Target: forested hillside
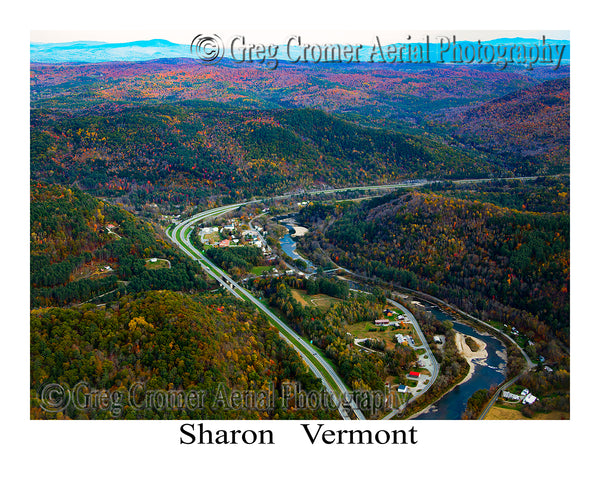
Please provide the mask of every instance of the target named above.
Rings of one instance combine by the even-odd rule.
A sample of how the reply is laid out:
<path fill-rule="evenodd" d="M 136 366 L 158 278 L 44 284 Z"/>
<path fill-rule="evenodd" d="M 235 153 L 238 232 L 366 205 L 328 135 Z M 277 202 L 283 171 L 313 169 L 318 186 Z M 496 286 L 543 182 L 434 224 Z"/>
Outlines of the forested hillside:
<path fill-rule="evenodd" d="M 150 289 L 164 289 L 194 291 L 206 289 L 208 285 L 201 273 L 200 267 L 166 242 L 151 225 L 140 220 L 124 210 L 94 198 L 74 187 L 69 188 L 32 181 L 30 188 L 31 248 L 31 306 L 57 306 L 83 302 L 108 292 L 113 292 L 103 300 L 117 297 L 125 292 L 135 292 Z M 153 268 L 159 265 L 165 268 Z"/>
<path fill-rule="evenodd" d="M 88 65 L 31 65 L 31 162 L 33 178 L 62 185 L 76 184 L 93 195 L 118 197 L 138 205 L 145 202 L 191 204 L 217 195 L 226 201 L 285 192 L 307 186 L 345 186 L 417 178 L 439 179 L 565 173 L 569 162 L 569 68 L 499 71 L 488 66 L 358 65 L 282 65 L 275 71 L 224 62 L 210 67 L 184 58 L 158 61 Z"/>
<path fill-rule="evenodd" d="M 336 411 L 293 409 L 271 402 L 268 409 L 231 408 L 219 401 L 233 390 L 274 393 L 271 399 L 279 398 L 283 382 L 299 382 L 302 389 L 321 390 L 322 386 L 297 355 L 252 307 L 239 303 L 224 295 L 207 292 L 208 285 L 199 266 L 167 243 L 153 227 L 120 208 L 94 198 L 78 189 L 31 182 L 31 380 L 32 418 L 322 418 L 337 417 Z M 71 389 L 83 381 L 92 390 L 126 395 L 118 412 L 96 406 L 88 409 L 75 408 L 72 402 L 66 411 L 45 411 L 40 391 L 47 384 L 58 384 Z M 197 390 L 205 393 L 203 409 L 191 411 L 180 408 L 134 408 L 144 399 L 127 397 L 132 388 L 137 392 Z"/>
<path fill-rule="evenodd" d="M 31 311 L 31 418 L 124 419 L 163 419 L 186 418 L 202 419 L 337 418 L 337 411 L 291 409 L 293 402 L 284 409 L 279 403 L 283 382 L 299 382 L 305 390 L 320 391 L 322 386 L 296 354 L 253 308 L 219 295 L 194 297 L 181 293 L 165 291 L 152 291 L 124 297 L 109 307 L 98 307 L 89 304 L 78 308 L 48 308 Z M 48 381 L 72 388 L 82 382 L 87 386 L 81 392 L 102 391 L 121 394 L 123 400 L 98 407 L 85 408 L 84 401 L 70 403 L 66 411 L 48 412 L 39 401 L 37 393 Z M 222 399 L 230 399 L 232 390 L 247 392 L 271 392 L 275 401 L 267 409 L 253 408 L 251 404 L 236 408 Z M 188 402 L 181 408 L 172 408 L 167 404 L 154 403 L 152 392 L 196 392 L 204 397 L 202 403 Z"/>
<path fill-rule="evenodd" d="M 70 410 L 49 414 L 38 401 L 40 387 L 53 382 L 72 386 L 82 380 L 99 389 L 126 391 L 137 382 L 150 389 L 207 391 L 206 409 L 201 412 L 125 409 L 118 418 L 338 418 L 338 413 L 275 408 L 262 412 L 211 406 L 221 385 L 228 389 L 277 390 L 287 381 L 300 382 L 305 390 L 322 390 L 322 386 L 297 355 L 255 310 L 221 293 L 198 265 L 166 241 L 165 233 L 128 212 L 143 212 L 160 224 L 207 208 L 260 198 L 265 219 L 310 202 L 304 191 L 329 187 L 363 186 L 421 179 L 434 180 L 420 190 L 398 192 L 363 202 L 311 203 L 298 214 L 298 221 L 311 228 L 297 245 L 319 267 L 331 268 L 334 262 L 369 278 L 369 283 L 387 282 L 433 294 L 482 319 L 519 328 L 528 337 L 520 339 L 533 359 L 542 354 L 557 364 L 569 337 L 569 185 L 563 178 L 546 177 L 530 184 L 506 182 L 452 184 L 447 180 L 569 173 L 569 67 L 499 70 L 490 65 L 282 65 L 274 71 L 257 64 L 239 65 L 225 59 L 217 66 L 188 60 L 170 59 L 157 61 L 31 66 L 30 155 L 31 187 L 31 418 L 113 418 L 112 412 Z M 344 282 L 324 278 L 319 268 L 317 279 L 261 277 L 248 280 L 248 286 L 328 358 L 351 389 L 382 390 L 386 381 L 415 366 L 415 354 L 408 346 L 382 350 L 376 340 L 368 339 L 370 353 L 354 344 L 347 330 L 380 317 L 385 298 L 382 288 L 374 289 L 375 298 L 355 296 Z M 465 374 L 467 366 L 454 347 L 452 327 L 418 315 L 427 339 L 444 333 L 452 344 L 440 359 L 440 376 L 429 392 L 437 394 Z M 213 248 L 206 255 L 239 277 L 266 261 L 259 249 L 237 247 L 237 251 Z M 330 297 L 319 307 L 304 297 L 316 294 Z"/>
<path fill-rule="evenodd" d="M 238 199 L 283 192 L 299 186 L 328 185 L 338 186 L 386 182 L 407 178 L 437 177 L 442 178 L 474 177 L 505 173 L 492 164 L 463 153 L 438 141 L 421 136 L 402 134 L 380 129 L 362 127 L 315 110 L 252 110 L 228 108 L 215 104 L 186 103 L 182 104 L 109 109 L 102 112 L 69 114 L 58 111 L 38 110 L 32 112 L 31 149 L 32 178 L 69 185 L 75 183 L 95 195 L 124 196 L 133 201 L 180 202 L 200 201 L 214 193 Z"/>
<path fill-rule="evenodd" d="M 474 200 L 484 203 L 492 203 L 498 206 L 523 211 L 542 213 L 557 213 L 570 214 L 570 193 L 568 177 L 559 176 L 557 177 L 540 177 L 533 181 L 522 182 L 517 180 L 498 180 L 493 182 L 477 183 L 455 184 L 448 182 L 440 182 L 427 186 L 423 190 L 467 200 Z"/>
<path fill-rule="evenodd" d="M 518 90 L 534 86 L 547 79 L 569 77 L 569 66 L 564 66 L 557 70 L 539 67 L 529 71 L 518 68 L 498 69 L 490 65 L 483 65 L 355 64 L 281 64 L 275 71 L 253 64 L 237 64 L 225 59 L 218 64 L 208 65 L 189 59 L 178 58 L 143 62 L 110 62 L 95 64 L 31 64 L 31 107 L 71 110 L 112 104 L 127 106 L 138 104 L 157 104 L 193 99 L 254 108 L 313 108 L 332 113 L 347 114 L 371 124 L 410 124 L 422 122 L 428 115 L 442 113 L 451 107 L 470 106 L 497 98 Z"/>
<path fill-rule="evenodd" d="M 337 263 L 361 274 L 395 282 L 406 287 L 427 292 L 444 299 L 475 315 L 516 326 L 532 338 L 548 340 L 555 334 L 568 342 L 569 327 L 569 216 L 563 213 L 545 214 L 504 208 L 488 203 L 433 194 L 399 192 L 357 205 L 331 206 L 321 205 L 309 206 L 300 213 L 299 221 L 316 223 L 316 232 L 303 237 L 302 248 L 307 252 L 324 251 Z"/>
<path fill-rule="evenodd" d="M 568 171 L 570 146 L 570 78 L 563 78 L 554 80 L 548 80 L 538 85 L 517 91 L 474 107 L 457 109 L 446 114 L 449 119 L 449 125 L 454 135 L 461 141 L 480 151 L 490 152 L 507 159 L 507 168 L 511 164 L 524 170 L 536 170 L 540 173 L 552 174 Z"/>

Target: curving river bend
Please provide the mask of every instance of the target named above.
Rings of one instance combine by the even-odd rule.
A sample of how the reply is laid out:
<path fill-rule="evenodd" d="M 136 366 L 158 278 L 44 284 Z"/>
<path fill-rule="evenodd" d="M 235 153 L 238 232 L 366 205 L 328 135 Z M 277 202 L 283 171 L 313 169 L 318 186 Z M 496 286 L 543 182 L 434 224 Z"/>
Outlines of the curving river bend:
<path fill-rule="evenodd" d="M 469 398 L 479 389 L 488 389 L 493 385 L 499 385 L 505 380 L 506 360 L 506 348 L 498 339 L 488 334 L 479 332 L 467 325 L 457 322 L 447 314 L 436 307 L 430 306 L 432 314 L 442 321 L 447 320 L 452 321 L 455 331 L 477 338 L 486 344 L 487 358 L 473 360 L 474 366 L 473 374 L 469 380 L 455 387 L 434 404 L 413 418 L 421 420 L 449 420 L 460 419 L 466 407 Z M 294 224 L 284 224 L 291 231 L 281 239 L 282 250 L 292 258 L 301 258 L 309 264 L 309 271 L 313 270 L 314 266 L 296 253 L 296 243 L 291 236 L 294 232 Z M 359 284 L 350 283 L 356 288 L 360 288 Z"/>
<path fill-rule="evenodd" d="M 436 308 L 431 311 L 439 320 L 451 320 L 456 331 L 476 338 L 485 342 L 488 355 L 486 359 L 474 360 L 474 369 L 473 374 L 467 382 L 460 384 L 423 412 L 412 418 L 422 420 L 444 419 L 449 420 L 460 419 L 466 407 L 468 399 L 479 389 L 488 389 L 493 385 L 499 385 L 505 380 L 506 358 L 506 350 L 503 344 L 496 338 L 488 334 L 478 332 L 471 327 L 454 321 L 450 316 Z"/>

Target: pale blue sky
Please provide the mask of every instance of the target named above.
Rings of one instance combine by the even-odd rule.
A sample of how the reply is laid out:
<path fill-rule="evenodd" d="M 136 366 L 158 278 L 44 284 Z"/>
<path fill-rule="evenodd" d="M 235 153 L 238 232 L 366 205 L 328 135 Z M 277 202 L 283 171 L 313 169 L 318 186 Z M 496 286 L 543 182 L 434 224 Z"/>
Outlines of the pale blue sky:
<path fill-rule="evenodd" d="M 282 43 L 292 35 L 302 35 L 304 41 L 311 42 L 362 43 L 371 43 L 375 35 L 379 35 L 381 39 L 387 43 L 405 42 L 410 34 L 413 41 L 420 41 L 428 34 L 431 40 L 438 36 L 456 36 L 458 40 L 482 41 L 506 37 L 541 38 L 543 34 L 549 39 L 570 40 L 570 32 L 563 30 L 423 30 L 415 31 L 398 29 L 394 31 L 386 30 L 320 30 L 296 28 L 288 30 L 262 30 L 240 29 L 236 30 L 215 28 L 211 31 L 187 30 L 90 30 L 86 31 L 74 30 L 32 30 L 29 39 L 33 42 L 58 43 L 76 41 L 101 41 L 113 43 L 125 42 L 137 40 L 162 39 L 181 44 L 189 44 L 192 38 L 201 33 L 215 33 L 226 39 L 238 35 L 246 35 L 250 42 L 275 43 Z"/>

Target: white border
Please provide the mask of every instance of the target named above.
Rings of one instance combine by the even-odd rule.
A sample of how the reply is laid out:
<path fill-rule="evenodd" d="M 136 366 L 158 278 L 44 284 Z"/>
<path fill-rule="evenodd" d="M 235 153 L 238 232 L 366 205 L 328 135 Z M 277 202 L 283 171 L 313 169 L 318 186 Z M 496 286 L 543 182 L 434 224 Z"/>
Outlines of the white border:
<path fill-rule="evenodd" d="M 490 478 L 525 477 L 563 478 L 579 471 L 597 471 L 594 466 L 597 383 L 592 370 L 597 362 L 583 340 L 595 335 L 595 293 L 597 201 L 594 195 L 598 160 L 595 114 L 597 110 L 597 48 L 591 10 L 579 12 L 575 6 L 556 1 L 532 4 L 510 0 L 487 5 L 482 2 L 341 2 L 306 1 L 285 6 L 285 2 L 229 2 L 222 4 L 155 2 L 128 2 L 108 0 L 96 4 L 77 1 L 33 2 L 5 11 L 3 87 L 5 106 L 2 117 L 4 156 L 2 186 L 5 264 L 2 289 L 5 308 L 2 355 L 4 376 L 2 406 L 9 427 L 3 432 L 8 444 L 3 467 L 20 476 L 34 474 L 49 478 L 100 477 L 134 475 L 145 478 L 162 478 L 184 474 L 250 478 L 301 477 L 371 478 L 375 476 L 460 477 L 482 476 Z M 342 446 L 319 448 L 308 445 L 295 422 L 278 422 L 261 427 L 276 430 L 278 445 L 266 447 L 179 447 L 178 422 L 29 422 L 29 394 L 28 279 L 28 110 L 29 42 L 31 30 L 154 30 L 223 31 L 276 29 L 281 32 L 300 31 L 410 30 L 469 29 L 529 29 L 533 28 L 571 29 L 572 55 L 572 333 L 572 420 L 565 422 L 412 422 L 421 433 L 417 447 L 370 447 Z M 226 422 L 226 428 L 249 428 L 246 422 Z"/>

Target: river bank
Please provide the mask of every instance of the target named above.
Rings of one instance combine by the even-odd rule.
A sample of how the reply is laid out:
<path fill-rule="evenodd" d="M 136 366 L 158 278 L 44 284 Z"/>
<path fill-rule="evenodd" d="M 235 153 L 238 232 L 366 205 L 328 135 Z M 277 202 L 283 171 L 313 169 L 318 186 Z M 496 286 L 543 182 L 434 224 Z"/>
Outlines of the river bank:
<path fill-rule="evenodd" d="M 458 350 L 462 353 L 469 365 L 469 372 L 440 398 L 430 405 L 416 414 L 411 416 L 410 419 L 460 419 L 466 407 L 468 400 L 476 390 L 488 389 L 493 385 L 498 385 L 504 381 L 506 368 L 505 349 L 502 343 L 496 337 L 476 330 L 471 326 L 456 321 L 440 310 L 433 310 L 434 315 L 441 320 L 452 320 L 455 333 L 455 340 Z M 473 352 L 465 341 L 466 337 L 471 337 L 479 347 L 478 351 Z"/>
<path fill-rule="evenodd" d="M 458 351 L 465 359 L 469 365 L 469 371 L 463 380 L 452 388 L 467 382 L 472 378 L 475 368 L 475 364 L 485 365 L 485 360 L 488 357 L 487 344 L 482 340 L 456 331 L 455 337 L 455 341 Z M 474 352 L 466 342 L 467 337 L 471 339 L 479 348 Z"/>

